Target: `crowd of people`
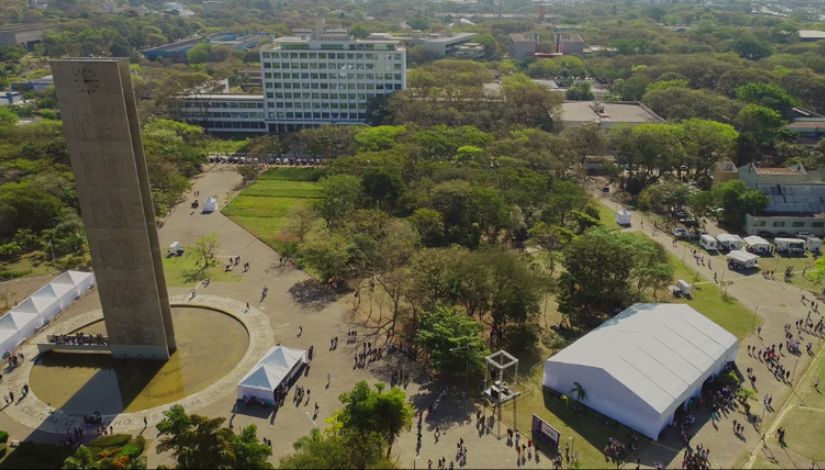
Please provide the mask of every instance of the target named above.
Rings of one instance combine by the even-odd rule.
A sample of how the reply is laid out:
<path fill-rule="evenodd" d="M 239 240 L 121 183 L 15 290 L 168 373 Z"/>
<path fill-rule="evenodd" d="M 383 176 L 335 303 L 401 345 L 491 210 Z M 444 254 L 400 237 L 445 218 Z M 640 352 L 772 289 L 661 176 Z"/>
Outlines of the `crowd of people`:
<path fill-rule="evenodd" d="M 61 345 L 102 345 L 104 346 L 108 344 L 108 339 L 101 334 L 90 335 L 84 334 L 82 331 L 74 334 L 69 334 L 51 335 L 47 336 L 47 340 L 49 343 Z"/>
<path fill-rule="evenodd" d="M 369 341 L 362 344 L 362 352 L 357 352 L 354 356 L 354 364 L 353 369 L 361 369 L 365 368 L 372 363 L 381 359 L 383 355 L 383 347 L 377 347 L 373 348 L 373 343 Z"/>

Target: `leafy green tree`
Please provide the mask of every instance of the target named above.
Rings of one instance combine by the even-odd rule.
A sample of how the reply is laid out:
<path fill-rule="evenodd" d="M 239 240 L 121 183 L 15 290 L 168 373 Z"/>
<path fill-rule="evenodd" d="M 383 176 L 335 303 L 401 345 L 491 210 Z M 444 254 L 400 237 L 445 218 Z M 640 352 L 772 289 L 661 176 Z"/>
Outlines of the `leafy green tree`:
<path fill-rule="evenodd" d="M 558 115 L 562 99 L 556 94 L 542 86 L 531 81 L 525 74 L 513 74 L 502 79 L 501 89 L 506 103 L 504 110 L 505 117 L 512 126 L 536 127 L 546 131 L 552 130 L 554 116 Z"/>
<path fill-rule="evenodd" d="M 474 186 L 463 180 L 455 180 L 442 182 L 434 188 L 431 197 L 432 208 L 442 214 L 445 228 L 446 242 L 458 243 L 471 248 L 477 247 L 483 233 L 492 238 L 503 228 L 508 225 L 508 217 L 507 208 L 498 191 L 492 188 Z"/>
<path fill-rule="evenodd" d="M 242 469 L 270 469 L 274 467 L 267 461 L 273 452 L 270 447 L 259 440 L 256 434 L 257 429 L 254 424 L 250 424 L 242 429 L 239 435 L 233 435 L 230 446 L 233 458 L 233 468 Z"/>
<path fill-rule="evenodd" d="M 641 100 L 647 90 L 647 88 L 651 81 L 646 75 L 640 74 L 634 74 L 628 78 L 616 80 L 611 90 L 611 92 L 616 94 L 621 100 L 628 101 L 636 101 Z"/>
<path fill-rule="evenodd" d="M 422 316 L 415 343 L 426 352 L 431 365 L 442 377 L 455 376 L 461 376 L 467 373 L 475 373 L 483 369 L 484 357 L 489 354 L 489 349 L 481 337 L 481 325 L 475 320 L 453 307 L 440 306 Z"/>
<path fill-rule="evenodd" d="M 638 196 L 639 205 L 642 210 L 650 210 L 661 213 L 668 211 L 671 206 L 680 206 L 686 204 L 690 194 L 689 187 L 681 182 L 669 181 L 648 185 Z"/>
<path fill-rule="evenodd" d="M 384 456 L 384 450 L 387 445 L 383 438 L 377 433 L 364 434 L 355 430 L 343 429 L 336 432 L 323 432 L 317 428 L 313 428 L 309 435 L 301 437 L 293 445 L 295 452 L 280 459 L 279 468 L 293 470 L 338 469 L 356 470 L 367 469 L 389 469 L 396 468 L 393 462 Z"/>
<path fill-rule="evenodd" d="M 423 244 L 429 247 L 438 246 L 442 243 L 444 236 L 444 223 L 442 214 L 439 211 L 427 208 L 417 208 L 410 218 L 412 224 L 417 231 Z"/>
<path fill-rule="evenodd" d="M 772 109 L 762 106 L 753 104 L 749 104 L 742 108 L 737 117 L 739 131 L 763 149 L 770 148 L 776 141 L 784 136 L 784 132 L 785 122 L 780 113 Z"/>
<path fill-rule="evenodd" d="M 18 120 L 18 116 L 9 109 L 9 107 L 0 107 L 0 126 L 13 126 L 17 124 Z"/>
<path fill-rule="evenodd" d="M 323 283 L 335 278 L 345 278 L 352 266 L 354 248 L 350 240 L 340 234 L 332 232 L 309 240 L 299 247 L 299 257 L 301 262 L 313 268 L 318 273 Z"/>
<path fill-rule="evenodd" d="M 576 78 L 585 76 L 585 64 L 583 60 L 575 56 L 562 56 L 551 60 L 545 59 L 539 59 L 532 63 L 528 67 L 528 73 L 531 77 L 538 78 Z"/>
<path fill-rule="evenodd" d="M 667 262 L 663 250 L 652 241 L 637 234 L 612 232 L 601 228 L 592 228 L 572 241 L 564 252 L 563 262 L 565 269 L 559 280 L 559 309 L 574 327 L 591 328 L 641 297 L 641 289 L 660 285 L 665 280 L 672 281 L 672 269 Z"/>
<path fill-rule="evenodd" d="M 314 207 L 316 211 L 329 227 L 335 227 L 353 211 L 360 205 L 363 196 L 361 180 L 355 176 L 343 174 L 341 175 L 333 175 L 325 178 L 320 181 L 321 191 L 321 197 Z"/>
<path fill-rule="evenodd" d="M 768 204 L 768 197 L 761 191 L 754 189 L 748 189 L 741 180 L 725 181 L 714 189 L 715 198 L 719 205 L 723 210 L 723 222 L 729 227 L 733 229 L 739 229 L 743 226 L 746 214 L 759 214 Z"/>
<path fill-rule="evenodd" d="M 697 175 L 701 174 L 707 176 L 710 169 L 716 161 L 733 158 L 739 134 L 733 126 L 714 121 L 698 119 L 689 119 L 682 122 L 685 140 L 684 145 L 690 164 L 696 171 Z"/>
<path fill-rule="evenodd" d="M 354 430 L 367 435 L 374 433 L 381 435 L 388 444 L 386 457 L 390 455 L 393 443 L 402 430 L 411 425 L 414 412 L 412 404 L 407 401 L 403 390 L 396 387 L 386 390 L 384 384 L 376 384 L 375 389 L 371 389 L 365 380 L 357 383 L 351 391 L 340 395 L 339 399 L 344 406 L 337 418 L 344 428 Z"/>
<path fill-rule="evenodd" d="M 758 60 L 770 56 L 773 51 L 770 44 L 757 38 L 753 34 L 747 33 L 739 35 L 739 37 L 731 42 L 730 49 L 737 53 L 743 58 L 753 60 Z"/>
<path fill-rule="evenodd" d="M 393 147 L 396 137 L 405 130 L 403 126 L 373 126 L 369 127 L 363 127 L 359 129 L 355 136 L 355 140 L 360 150 L 373 151 L 385 150 Z"/>
<path fill-rule="evenodd" d="M 742 105 L 738 102 L 718 93 L 708 90 L 695 90 L 678 87 L 673 87 L 648 91 L 642 98 L 642 102 L 663 118 L 676 121 L 693 118 L 706 119 L 729 123 L 734 122 L 737 114 Z"/>
<path fill-rule="evenodd" d="M 190 64 L 202 64 L 208 62 L 212 51 L 209 43 L 199 43 L 190 49 L 187 53 L 187 59 Z"/>
<path fill-rule="evenodd" d="M 203 416 L 187 414 L 181 405 L 173 405 L 170 409 L 164 412 L 164 419 L 157 424 L 158 436 L 157 451 L 162 452 L 171 451 L 176 460 L 178 468 L 218 468 L 231 466 L 232 462 L 227 450 L 233 435 L 232 430 L 220 427 L 226 418 L 208 418 Z"/>
<path fill-rule="evenodd" d="M 573 85 L 566 90 L 565 96 L 567 100 L 586 101 L 593 100 L 595 97 L 592 91 L 589 83 L 585 82 L 580 82 Z"/>
<path fill-rule="evenodd" d="M 65 459 L 62 469 L 81 470 L 99 468 L 96 464 L 95 458 L 89 448 L 81 444 L 72 456 Z"/>
<path fill-rule="evenodd" d="M 792 109 L 800 104 L 799 100 L 790 95 L 787 91 L 778 85 L 761 83 L 748 83 L 737 88 L 736 92 L 739 99 L 746 102 L 755 104 L 773 109 L 781 114 L 785 116 L 790 116 Z"/>
<path fill-rule="evenodd" d="M 391 208 L 395 206 L 398 199 L 402 194 L 404 190 L 404 183 L 399 172 L 386 167 L 378 167 L 365 170 L 361 182 L 364 195 L 376 204 L 378 208 Z"/>

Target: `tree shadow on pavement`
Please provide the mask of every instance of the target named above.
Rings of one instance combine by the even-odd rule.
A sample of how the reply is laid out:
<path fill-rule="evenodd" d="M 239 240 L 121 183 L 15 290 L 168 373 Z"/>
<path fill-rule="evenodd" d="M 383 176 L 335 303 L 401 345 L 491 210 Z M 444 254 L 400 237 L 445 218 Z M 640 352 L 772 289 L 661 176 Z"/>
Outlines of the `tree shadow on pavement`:
<path fill-rule="evenodd" d="M 346 288 L 340 288 L 336 289 L 329 285 L 323 284 L 313 279 L 309 279 L 295 284 L 288 291 L 295 302 L 307 308 L 317 311 L 322 310 L 339 299 L 343 295 L 350 291 Z"/>

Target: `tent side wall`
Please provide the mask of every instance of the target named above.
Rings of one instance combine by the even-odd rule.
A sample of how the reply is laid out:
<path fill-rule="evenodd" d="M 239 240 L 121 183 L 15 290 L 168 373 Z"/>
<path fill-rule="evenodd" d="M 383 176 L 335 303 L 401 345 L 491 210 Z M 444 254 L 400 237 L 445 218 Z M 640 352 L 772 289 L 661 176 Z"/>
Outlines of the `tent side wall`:
<path fill-rule="evenodd" d="M 662 429 L 671 422 L 677 408 L 692 397 L 699 395 L 704 384 L 708 379 L 722 372 L 727 363 L 735 361 L 738 348 L 738 340 L 726 349 L 724 353 L 717 357 L 713 364 L 705 370 L 684 393 L 681 394 L 666 411 L 663 415 L 671 417 L 662 425 Z"/>
<path fill-rule="evenodd" d="M 668 420 L 669 416 L 661 415 L 626 387 L 611 376 L 602 369 L 575 364 L 556 362 L 551 358 L 545 361 L 544 368 L 543 385 L 560 393 L 570 396 L 575 382 L 581 384 L 587 394 L 583 404 L 655 440 L 665 425 L 660 423 Z"/>

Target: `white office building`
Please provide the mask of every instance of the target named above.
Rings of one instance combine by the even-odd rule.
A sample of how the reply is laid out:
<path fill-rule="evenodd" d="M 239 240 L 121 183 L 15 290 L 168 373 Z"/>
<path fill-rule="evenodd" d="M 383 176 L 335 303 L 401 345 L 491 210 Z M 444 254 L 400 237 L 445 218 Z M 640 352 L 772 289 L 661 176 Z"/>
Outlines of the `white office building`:
<path fill-rule="evenodd" d="M 260 50 L 262 70 L 265 117 L 267 127 L 270 132 L 287 132 L 302 128 L 328 124 L 357 124 L 365 122 L 368 105 L 375 98 L 406 88 L 406 51 L 397 40 L 379 39 L 355 40 L 338 31 L 320 34 L 316 33 L 278 38 L 271 47 L 264 47 Z"/>
<path fill-rule="evenodd" d="M 201 125 L 207 132 L 228 133 L 267 133 L 267 126 L 264 119 L 264 101 L 262 95 L 201 93 L 195 93 L 180 97 L 178 113 L 181 119 L 191 123 Z"/>

